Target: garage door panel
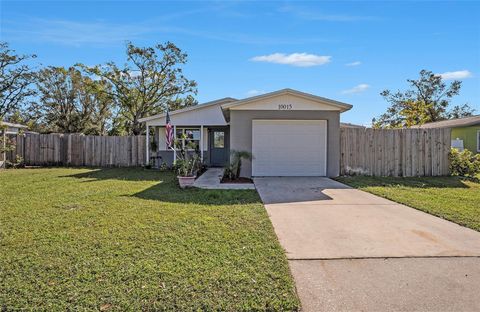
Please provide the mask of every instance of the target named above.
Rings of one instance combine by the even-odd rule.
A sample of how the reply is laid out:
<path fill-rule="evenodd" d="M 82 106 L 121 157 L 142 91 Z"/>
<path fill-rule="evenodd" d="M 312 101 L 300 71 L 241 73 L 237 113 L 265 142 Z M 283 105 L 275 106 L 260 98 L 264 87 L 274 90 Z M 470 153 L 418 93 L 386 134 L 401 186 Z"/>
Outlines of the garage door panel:
<path fill-rule="evenodd" d="M 252 170 L 252 175 L 257 176 L 322 176 L 326 175 L 326 133 L 327 129 L 325 120 L 253 120 L 252 133 L 252 151 L 254 156 Z"/>

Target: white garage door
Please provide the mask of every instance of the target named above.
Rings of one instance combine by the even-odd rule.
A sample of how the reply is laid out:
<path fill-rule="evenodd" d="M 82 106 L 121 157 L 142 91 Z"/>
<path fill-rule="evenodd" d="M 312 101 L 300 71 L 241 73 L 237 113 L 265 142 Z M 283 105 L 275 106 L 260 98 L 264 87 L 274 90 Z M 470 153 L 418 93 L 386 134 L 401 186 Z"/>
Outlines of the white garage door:
<path fill-rule="evenodd" d="M 252 176 L 326 176 L 327 143 L 327 122 L 324 120 L 253 120 L 252 139 L 252 151 L 254 158 L 252 162 Z"/>

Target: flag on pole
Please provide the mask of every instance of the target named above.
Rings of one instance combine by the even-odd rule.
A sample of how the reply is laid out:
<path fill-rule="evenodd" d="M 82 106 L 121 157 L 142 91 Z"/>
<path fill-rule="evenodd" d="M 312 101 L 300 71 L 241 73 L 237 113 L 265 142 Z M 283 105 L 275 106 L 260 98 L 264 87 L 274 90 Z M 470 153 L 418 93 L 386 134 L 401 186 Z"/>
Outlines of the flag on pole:
<path fill-rule="evenodd" d="M 166 133 L 166 142 L 167 148 L 173 148 L 174 131 L 171 123 L 168 109 L 167 108 L 166 121 L 166 127 L 165 125 Z"/>

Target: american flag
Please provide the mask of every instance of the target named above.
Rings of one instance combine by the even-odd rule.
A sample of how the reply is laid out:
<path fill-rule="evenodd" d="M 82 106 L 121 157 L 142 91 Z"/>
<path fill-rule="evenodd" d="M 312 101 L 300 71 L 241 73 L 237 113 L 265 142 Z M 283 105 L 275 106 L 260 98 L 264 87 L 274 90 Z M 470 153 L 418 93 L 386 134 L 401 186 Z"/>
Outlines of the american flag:
<path fill-rule="evenodd" d="M 173 143 L 174 133 L 173 127 L 171 124 L 170 118 L 168 110 L 167 109 L 166 120 L 166 127 L 165 125 L 166 133 L 166 142 L 167 148 L 172 148 Z"/>

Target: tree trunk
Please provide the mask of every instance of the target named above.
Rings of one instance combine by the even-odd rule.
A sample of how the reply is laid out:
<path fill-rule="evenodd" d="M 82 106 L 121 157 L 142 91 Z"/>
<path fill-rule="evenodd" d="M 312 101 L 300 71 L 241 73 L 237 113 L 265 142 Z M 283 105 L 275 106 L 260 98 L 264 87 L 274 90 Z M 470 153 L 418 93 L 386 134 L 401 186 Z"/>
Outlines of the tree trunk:
<path fill-rule="evenodd" d="M 133 120 L 132 124 L 131 131 L 133 135 L 137 136 L 142 134 L 143 130 L 142 124 L 139 123 L 138 120 Z"/>
<path fill-rule="evenodd" d="M 235 169 L 237 169 L 236 176 L 237 180 L 240 176 L 240 174 L 242 163 L 242 161 L 240 157 L 238 160 L 238 167 Z"/>

